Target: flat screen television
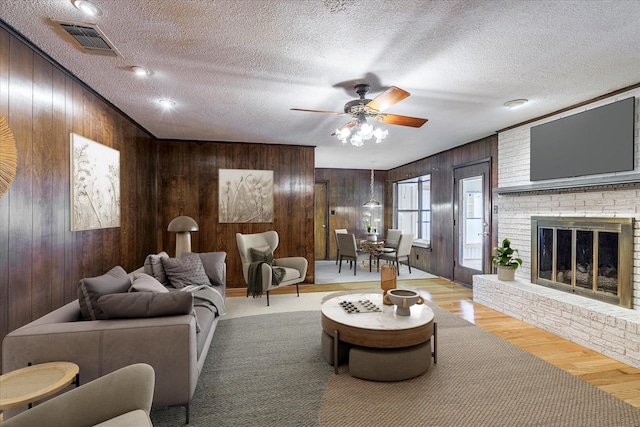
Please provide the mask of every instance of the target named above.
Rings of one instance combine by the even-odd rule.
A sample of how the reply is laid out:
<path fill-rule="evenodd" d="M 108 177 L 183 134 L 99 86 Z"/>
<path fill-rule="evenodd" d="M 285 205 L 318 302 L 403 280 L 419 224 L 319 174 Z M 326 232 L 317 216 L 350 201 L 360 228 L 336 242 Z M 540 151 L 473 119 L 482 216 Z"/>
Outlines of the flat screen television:
<path fill-rule="evenodd" d="M 634 130 L 635 96 L 623 100 L 537 126 L 532 126 L 530 134 L 530 180 L 535 181 L 559 178 L 576 177 L 615 172 L 630 171 L 634 170 Z"/>

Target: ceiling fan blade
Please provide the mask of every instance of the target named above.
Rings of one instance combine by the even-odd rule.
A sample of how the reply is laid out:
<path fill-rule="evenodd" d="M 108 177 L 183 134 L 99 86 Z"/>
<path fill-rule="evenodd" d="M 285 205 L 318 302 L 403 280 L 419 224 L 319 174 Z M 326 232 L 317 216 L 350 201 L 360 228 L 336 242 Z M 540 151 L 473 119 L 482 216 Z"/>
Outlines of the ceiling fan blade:
<path fill-rule="evenodd" d="M 404 90 L 394 86 L 391 86 L 384 92 L 368 103 L 367 102 L 366 107 L 373 109 L 377 111 L 381 111 L 397 103 L 410 96 L 410 93 Z"/>
<path fill-rule="evenodd" d="M 297 108 L 292 108 L 289 110 L 295 111 L 310 112 L 326 114 L 341 115 L 343 115 L 347 113 L 341 112 L 336 112 L 320 110 L 301 109 Z"/>
<path fill-rule="evenodd" d="M 380 122 L 388 124 L 413 127 L 418 128 L 420 127 L 428 121 L 428 119 L 405 116 L 390 114 L 379 114 L 375 119 Z"/>
<path fill-rule="evenodd" d="M 355 120 L 347 123 L 342 126 L 330 135 L 333 136 L 335 136 L 345 129 L 350 129 L 357 125 L 358 123 L 359 122 Z"/>

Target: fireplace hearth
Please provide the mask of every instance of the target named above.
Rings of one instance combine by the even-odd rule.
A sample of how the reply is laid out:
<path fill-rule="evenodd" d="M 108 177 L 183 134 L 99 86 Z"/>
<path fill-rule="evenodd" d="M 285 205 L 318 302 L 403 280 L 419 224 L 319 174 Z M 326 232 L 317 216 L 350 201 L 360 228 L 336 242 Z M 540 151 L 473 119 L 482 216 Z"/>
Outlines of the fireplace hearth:
<path fill-rule="evenodd" d="M 532 217 L 532 257 L 531 282 L 537 284 L 626 307 L 632 309 L 633 234 L 633 218 Z"/>

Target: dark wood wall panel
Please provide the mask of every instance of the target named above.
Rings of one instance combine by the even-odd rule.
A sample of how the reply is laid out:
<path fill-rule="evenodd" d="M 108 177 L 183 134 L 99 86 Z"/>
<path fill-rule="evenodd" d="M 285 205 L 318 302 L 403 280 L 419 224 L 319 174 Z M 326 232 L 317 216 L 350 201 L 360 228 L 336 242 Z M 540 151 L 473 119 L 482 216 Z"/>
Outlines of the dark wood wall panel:
<path fill-rule="evenodd" d="M 387 180 L 389 184 L 386 188 L 387 193 L 385 199 L 389 207 L 392 198 L 393 182 L 423 175 L 431 174 L 432 220 L 432 249 L 414 248 L 412 255 L 412 265 L 436 275 L 452 279 L 453 263 L 453 183 L 453 173 L 454 167 L 474 162 L 483 159 L 491 159 L 491 177 L 490 188 L 497 186 L 497 136 L 491 136 L 411 163 L 388 171 Z M 492 243 L 496 239 L 493 226 L 491 227 Z M 385 207 L 387 215 L 391 215 L 390 209 Z"/>
<path fill-rule="evenodd" d="M 177 216 L 184 215 L 192 217 L 199 224 L 199 231 L 191 233 L 193 252 L 227 251 L 227 286 L 232 287 L 245 287 L 236 241 L 236 233 L 255 233 L 275 229 L 281 238 L 276 253 L 276 257 L 303 256 L 310 262 L 305 282 L 314 283 L 314 236 L 313 232 L 314 210 L 314 147 L 214 142 L 158 141 L 159 192 L 158 251 L 163 250 L 175 256 L 175 234 L 167 231 L 168 223 Z M 274 171 L 274 223 L 219 223 L 218 213 L 219 169 L 250 169 Z"/>
<path fill-rule="evenodd" d="M 156 249 L 156 218 L 157 214 L 155 140 L 76 79 L 59 68 L 9 31 L 0 27 L 0 112 L 7 120 L 15 138 L 18 152 L 17 175 L 8 193 L 0 198 L 0 340 L 9 332 L 78 297 L 76 287 L 80 278 L 102 274 L 114 266 L 122 265 L 128 272 L 142 265 L 146 255 Z M 121 227 L 94 231 L 71 232 L 70 181 L 70 132 L 74 132 L 121 151 Z"/>
<path fill-rule="evenodd" d="M 346 229 L 361 238 L 365 238 L 366 234 L 365 222 L 362 215 L 367 209 L 362 206 L 370 197 L 370 170 L 324 169 L 318 168 L 316 172 L 316 182 L 326 182 L 328 187 L 328 204 L 329 220 L 327 234 L 327 243 L 329 247 L 329 259 L 335 259 L 337 251 L 334 233 L 336 229 Z M 385 193 L 388 172 L 377 170 L 374 173 L 374 198 L 384 204 L 382 208 L 374 208 L 380 210 L 380 221 L 379 233 L 383 237 L 385 231 L 391 224 L 386 213 L 387 209 L 391 213 L 390 197 L 387 201 Z M 334 216 L 330 213 L 335 210 Z"/>

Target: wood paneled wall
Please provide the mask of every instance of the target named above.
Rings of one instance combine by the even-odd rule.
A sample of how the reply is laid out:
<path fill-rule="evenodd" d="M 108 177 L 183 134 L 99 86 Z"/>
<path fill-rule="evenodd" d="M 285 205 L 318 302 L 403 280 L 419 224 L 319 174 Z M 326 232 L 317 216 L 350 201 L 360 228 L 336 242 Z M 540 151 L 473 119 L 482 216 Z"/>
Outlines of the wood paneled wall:
<path fill-rule="evenodd" d="M 17 175 L 8 193 L 0 198 L 0 340 L 9 332 L 77 298 L 76 285 L 80 278 L 98 275 L 119 264 L 128 270 L 141 266 L 145 256 L 156 247 L 155 140 L 77 80 L 56 66 L 8 30 L 0 26 L 0 113 L 6 118 L 15 138 L 18 154 Z M 121 227 L 92 231 L 70 232 L 70 135 L 71 131 L 121 151 Z"/>
<path fill-rule="evenodd" d="M 388 171 L 385 201 L 387 215 L 392 215 L 392 207 L 393 182 L 424 175 L 431 174 L 432 232 L 432 240 L 431 249 L 426 249 L 414 247 L 411 263 L 420 269 L 445 278 L 452 279 L 454 242 L 453 227 L 453 168 L 483 159 L 491 159 L 491 177 L 490 188 L 497 186 L 497 136 L 494 135 L 411 163 Z M 497 215 L 492 216 L 491 239 L 494 247 L 496 238 L 493 230 L 496 230 Z M 497 201 L 492 198 L 492 205 Z"/>
<path fill-rule="evenodd" d="M 316 182 L 326 182 L 328 189 L 329 221 L 327 235 L 327 243 L 329 247 L 329 259 L 336 259 L 336 244 L 334 236 L 334 230 L 344 228 L 356 234 L 357 237 L 365 238 L 366 234 L 365 222 L 362 215 L 367 209 L 362 206 L 370 197 L 370 178 L 371 170 L 356 170 L 320 168 L 316 170 Z M 381 210 L 377 214 L 381 219 L 378 232 L 383 238 L 386 228 L 390 228 L 391 223 L 386 212 L 392 212 L 390 202 L 385 199 L 387 183 L 387 171 L 374 170 L 374 198 L 384 204 L 382 208 L 373 208 Z M 336 211 L 332 216 L 331 211 Z"/>
<path fill-rule="evenodd" d="M 192 232 L 192 250 L 196 252 L 227 251 L 227 287 L 245 287 L 236 240 L 236 232 L 247 234 L 275 229 L 279 233 L 280 243 L 275 253 L 276 257 L 303 256 L 310 262 L 305 282 L 314 283 L 314 147 L 212 142 L 158 141 L 159 163 L 159 193 L 158 250 L 166 250 L 172 257 L 175 253 L 175 235 L 166 231 L 168 223 L 178 215 L 192 216 L 199 226 L 199 232 Z M 274 223 L 219 223 L 218 212 L 218 169 L 250 169 L 274 171 Z"/>

